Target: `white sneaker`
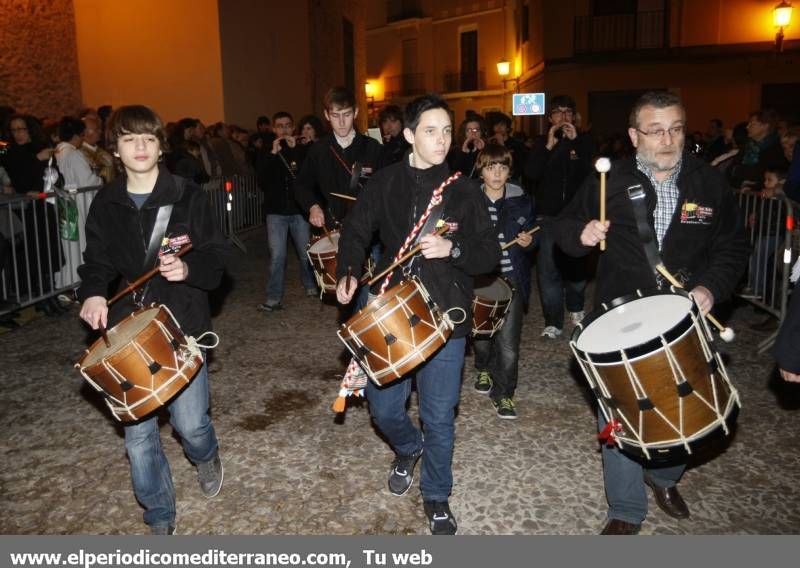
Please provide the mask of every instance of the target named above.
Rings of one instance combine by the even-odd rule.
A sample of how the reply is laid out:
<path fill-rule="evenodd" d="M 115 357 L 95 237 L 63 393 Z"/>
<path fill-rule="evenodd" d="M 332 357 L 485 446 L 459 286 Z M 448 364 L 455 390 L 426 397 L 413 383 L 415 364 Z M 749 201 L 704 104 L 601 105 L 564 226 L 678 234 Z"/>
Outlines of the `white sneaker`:
<path fill-rule="evenodd" d="M 540 336 L 545 338 L 554 340 L 561 336 L 562 330 L 554 326 L 546 326 Z"/>
<path fill-rule="evenodd" d="M 577 325 L 583 320 L 585 316 L 585 313 L 582 309 L 581 311 L 573 312 L 569 312 L 570 318 L 573 325 Z"/>

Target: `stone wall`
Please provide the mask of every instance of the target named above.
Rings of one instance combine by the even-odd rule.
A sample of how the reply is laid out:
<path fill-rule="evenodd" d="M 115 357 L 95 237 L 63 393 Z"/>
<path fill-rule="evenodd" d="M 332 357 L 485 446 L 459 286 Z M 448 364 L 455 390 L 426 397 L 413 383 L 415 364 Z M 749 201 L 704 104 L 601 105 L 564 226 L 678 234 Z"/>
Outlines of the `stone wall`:
<path fill-rule="evenodd" d="M 18 111 L 42 117 L 58 118 L 65 114 L 77 113 L 82 105 L 80 80 L 77 56 L 73 0 L 0 0 L 0 105 L 10 105 Z"/>

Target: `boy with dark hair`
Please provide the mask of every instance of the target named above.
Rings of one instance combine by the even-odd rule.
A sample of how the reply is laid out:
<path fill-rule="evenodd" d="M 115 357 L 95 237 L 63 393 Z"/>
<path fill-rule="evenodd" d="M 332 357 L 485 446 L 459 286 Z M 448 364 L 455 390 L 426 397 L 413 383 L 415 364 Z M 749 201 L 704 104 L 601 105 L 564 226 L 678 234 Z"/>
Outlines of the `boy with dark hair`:
<path fill-rule="evenodd" d="M 478 376 L 474 385 L 475 390 L 490 397 L 500 419 L 517 419 L 514 397 L 518 374 L 519 346 L 524 312 L 530 292 L 530 250 L 533 246 L 533 236 L 524 232 L 532 227 L 535 220 L 532 203 L 521 187 L 507 182 L 512 168 L 512 156 L 510 150 L 494 144 L 489 144 L 480 153 L 476 162 L 476 169 L 480 174 L 486 207 L 495 230 L 496 238 L 502 250 L 498 274 L 508 280 L 516 289 L 506 314 L 503 326 L 491 338 L 477 339 L 472 342 Z M 503 250 L 503 246 L 516 238 L 519 243 Z"/>
<path fill-rule="evenodd" d="M 307 146 L 298 143 L 295 135 L 293 118 L 290 113 L 282 111 L 274 114 L 272 119 L 273 131 L 275 138 L 271 147 L 259 164 L 257 173 L 259 185 L 264 194 L 268 244 L 270 252 L 270 274 L 266 289 L 266 302 L 257 306 L 259 310 L 269 312 L 283 309 L 282 301 L 284 290 L 284 274 L 287 250 L 287 235 L 291 236 L 301 267 L 301 279 L 307 296 L 316 296 L 317 289 L 310 265 L 305 254 L 310 238 L 310 228 L 295 198 L 295 179 L 305 157 Z"/>
<path fill-rule="evenodd" d="M 350 201 L 330 194 L 359 196 L 360 177 L 368 177 L 379 165 L 381 146 L 377 141 L 356 131 L 353 124 L 358 114 L 354 96 L 344 87 L 334 87 L 327 92 L 324 98 L 324 116 L 330 123 L 332 132 L 312 145 L 295 183 L 295 196 L 303 212 L 307 213 L 310 224 L 320 228 L 343 222 L 348 212 Z"/>
<path fill-rule="evenodd" d="M 349 303 L 354 296 L 367 247 L 376 231 L 386 252 L 377 267 L 378 272 L 389 266 L 392 258 L 403 246 L 428 211 L 430 221 L 441 219 L 448 223 L 450 230 L 444 238 L 422 230 L 410 239 L 417 238 L 422 250 L 403 270 L 397 269 L 390 275 L 389 286 L 397 285 L 407 272 L 417 276 L 441 311 L 460 308 L 466 316 L 471 310 L 472 276 L 491 271 L 499 260 L 500 253 L 483 199 L 477 187 L 466 180 L 451 177 L 445 159 L 451 142 L 452 126 L 447 103 L 434 94 L 414 99 L 406 108 L 404 136 L 411 146 L 409 157 L 382 170 L 370 180 L 367 190 L 362 192 L 343 228 L 337 261 L 337 299 L 344 304 Z M 388 482 L 390 493 L 401 496 L 412 486 L 414 467 L 421 456 L 422 468 L 420 487 L 431 532 L 435 534 L 455 534 L 457 525 L 448 503 L 453 482 L 451 465 L 453 453 L 455 408 L 458 403 L 466 337 L 472 327 L 466 318 L 453 331 L 448 341 L 426 362 L 415 371 L 423 433 L 408 418 L 406 404 L 411 392 L 411 375 L 379 387 L 369 381 L 365 392 L 373 421 L 396 453 Z M 435 191 L 441 188 L 442 205 L 430 208 Z M 348 266 L 354 271 L 348 280 Z"/>
<path fill-rule="evenodd" d="M 205 194 L 195 185 L 173 176 L 159 163 L 166 144 L 164 129 L 157 114 L 146 106 L 127 106 L 117 109 L 108 122 L 109 146 L 124 168 L 124 174 L 105 186 L 92 202 L 86 225 L 87 246 L 79 272 L 82 282 L 77 294 L 82 303 L 80 317 L 94 329 L 114 326 L 136 308 L 130 296 L 123 298 L 109 311 L 107 300 L 110 285 L 117 280 L 132 282 L 157 263 L 159 273 L 145 286 L 141 303 L 161 303 L 171 310 L 185 334 L 196 337 L 210 329 L 211 321 L 207 293 L 219 285 L 229 253 L 228 243 L 217 227 Z M 157 413 L 124 425 L 125 445 L 130 463 L 135 496 L 145 509 L 144 520 L 153 534 L 174 534 L 176 524 L 175 492 L 168 462 L 161 445 Z M 170 422 L 180 436 L 185 455 L 196 465 L 201 490 L 206 497 L 215 497 L 221 489 L 223 476 L 216 435 L 208 413 L 208 374 L 205 362 L 189 385 L 168 403 Z M 153 260 L 162 236 L 155 234 L 157 225 L 164 226 L 163 235 L 170 238 L 188 236 L 194 250 L 181 258 L 169 253 Z M 145 249 L 146 243 L 156 243 L 149 255 Z"/>

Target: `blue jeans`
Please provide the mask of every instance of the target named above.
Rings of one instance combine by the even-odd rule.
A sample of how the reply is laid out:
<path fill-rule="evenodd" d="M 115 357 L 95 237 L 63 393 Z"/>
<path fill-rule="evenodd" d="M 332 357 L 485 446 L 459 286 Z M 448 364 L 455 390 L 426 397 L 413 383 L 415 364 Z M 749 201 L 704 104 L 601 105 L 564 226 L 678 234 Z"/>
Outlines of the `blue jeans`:
<path fill-rule="evenodd" d="M 267 303 L 273 304 L 282 302 L 284 290 L 284 275 L 287 252 L 287 234 L 290 232 L 301 267 L 301 277 L 303 286 L 307 290 L 316 290 L 316 284 L 311 267 L 306 255 L 306 251 L 310 238 L 310 226 L 301 215 L 275 215 L 269 214 L 267 218 L 267 234 L 271 260 L 270 265 L 270 275 L 267 287 Z"/>
<path fill-rule="evenodd" d="M 475 366 L 478 371 L 488 371 L 492 379 L 492 386 L 489 394 L 494 401 L 504 397 L 513 398 L 517 384 L 519 351 L 520 340 L 523 318 L 523 305 L 521 293 L 515 293 L 506 315 L 505 322 L 499 331 L 491 339 L 475 339 L 472 344 L 475 355 Z"/>
<path fill-rule="evenodd" d="M 399 455 L 409 455 L 423 448 L 420 486 L 424 501 L 446 501 L 452 489 L 452 460 L 454 444 L 454 426 L 455 408 L 459 401 L 465 344 L 465 338 L 449 339 L 440 350 L 415 373 L 419 404 L 419 413 L 424 431 L 424 441 L 422 432 L 411 421 L 406 410 L 406 404 L 411 392 L 412 385 L 411 376 L 406 376 L 380 388 L 369 380 L 366 392 L 370 413 L 377 428 L 388 440 L 393 450 Z"/>
<path fill-rule="evenodd" d="M 604 443 L 602 451 L 604 483 L 606 495 L 609 506 L 607 515 L 609 519 L 617 519 L 635 524 L 641 524 L 645 519 L 648 508 L 647 490 L 644 481 L 645 474 L 657 486 L 667 488 L 677 484 L 685 469 L 685 464 L 664 466 L 643 465 L 615 447 L 609 448 Z M 598 408 L 598 420 L 600 432 L 607 423 L 602 413 Z"/>
<path fill-rule="evenodd" d="M 148 418 L 124 427 L 126 448 L 130 463 L 133 488 L 137 499 L 145 509 L 144 522 L 151 527 L 175 525 L 175 493 L 170 468 L 162 447 L 159 430 L 157 412 Z M 218 449 L 218 442 L 208 413 L 209 397 L 207 365 L 204 363 L 193 381 L 175 398 L 167 405 L 170 413 L 170 423 L 180 436 L 182 445 L 187 456 L 194 465 L 212 460 Z"/>
<path fill-rule="evenodd" d="M 540 219 L 542 229 L 539 233 L 539 248 L 537 260 L 537 277 L 541 302 L 546 326 L 553 326 L 561 330 L 564 325 L 564 304 L 566 299 L 567 311 L 578 312 L 584 310 L 584 294 L 586 285 L 584 265 L 585 259 L 576 259 L 569 257 L 556 247 L 553 231 L 553 218 L 544 217 Z"/>

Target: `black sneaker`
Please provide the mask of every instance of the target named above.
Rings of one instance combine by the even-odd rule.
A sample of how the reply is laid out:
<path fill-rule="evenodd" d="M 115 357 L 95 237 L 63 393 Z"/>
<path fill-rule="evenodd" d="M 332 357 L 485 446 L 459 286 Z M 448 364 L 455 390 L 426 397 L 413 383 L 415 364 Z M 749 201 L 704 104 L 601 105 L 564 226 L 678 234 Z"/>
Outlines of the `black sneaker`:
<path fill-rule="evenodd" d="M 504 397 L 497 400 L 493 400 L 493 404 L 495 405 L 498 417 L 502 419 L 517 419 L 517 413 L 515 409 L 515 405 L 513 399 L 509 397 Z"/>
<path fill-rule="evenodd" d="M 159 526 L 151 526 L 150 531 L 151 535 L 162 536 L 167 536 L 175 534 L 175 527 L 172 525 L 161 525 Z"/>
<path fill-rule="evenodd" d="M 433 535 L 455 535 L 457 531 L 457 524 L 454 516 L 449 507 L 448 501 L 424 501 L 424 510 L 429 522 L 430 530 Z"/>
<path fill-rule="evenodd" d="M 256 308 L 260 311 L 271 312 L 283 310 L 283 307 L 281 303 L 271 303 L 267 302 L 267 303 L 258 304 Z"/>
<path fill-rule="evenodd" d="M 202 492 L 207 498 L 214 498 L 220 491 L 223 483 L 224 473 L 223 467 L 218 452 L 211 461 L 197 464 L 198 481 Z"/>
<path fill-rule="evenodd" d="M 397 456 L 393 462 L 388 482 L 389 489 L 392 494 L 396 496 L 402 496 L 408 491 L 413 482 L 413 473 L 417 462 L 423 453 L 423 449 L 422 448 L 410 455 L 404 456 Z"/>
<path fill-rule="evenodd" d="M 492 387 L 492 380 L 490 375 L 488 371 L 479 371 L 477 378 L 474 384 L 474 389 L 478 392 L 482 394 L 488 394 Z"/>

